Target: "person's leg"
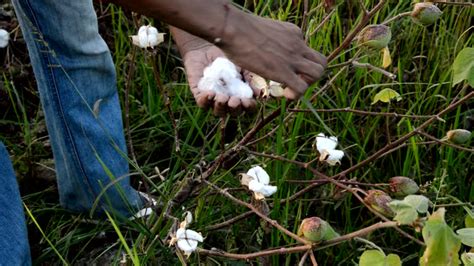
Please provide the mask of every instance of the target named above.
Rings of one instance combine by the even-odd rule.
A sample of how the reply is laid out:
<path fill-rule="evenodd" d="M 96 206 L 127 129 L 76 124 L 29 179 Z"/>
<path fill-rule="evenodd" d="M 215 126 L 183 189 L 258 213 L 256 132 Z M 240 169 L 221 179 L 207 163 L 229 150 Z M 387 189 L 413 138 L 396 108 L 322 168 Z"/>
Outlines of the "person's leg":
<path fill-rule="evenodd" d="M 91 0 L 12 0 L 29 51 L 40 94 L 55 160 L 61 204 L 66 208 L 84 213 L 94 207 L 94 203 L 98 196 L 100 200 L 96 210 L 114 210 L 127 217 L 136 212 L 143 204 L 139 194 L 130 185 L 120 106 L 117 92 L 115 70 L 108 47 L 98 32 L 97 18 Z"/>
<path fill-rule="evenodd" d="M 31 265 L 31 259 L 24 213 L 16 178 L 6 148 L 0 140 L 0 227 L 0 265 Z"/>

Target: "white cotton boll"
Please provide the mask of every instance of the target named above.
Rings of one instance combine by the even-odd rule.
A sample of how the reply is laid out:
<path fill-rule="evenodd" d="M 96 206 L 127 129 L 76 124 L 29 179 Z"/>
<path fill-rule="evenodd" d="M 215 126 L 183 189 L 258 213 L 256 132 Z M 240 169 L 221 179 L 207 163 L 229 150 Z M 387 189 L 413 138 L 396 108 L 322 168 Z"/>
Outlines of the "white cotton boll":
<path fill-rule="evenodd" d="M 211 65 L 211 68 L 221 71 L 221 74 L 223 74 L 231 76 L 235 78 L 241 78 L 240 74 L 237 70 L 237 69 L 234 63 L 233 63 L 228 59 L 224 57 L 219 57 L 215 59 Z"/>
<path fill-rule="evenodd" d="M 144 48 L 146 48 L 148 45 L 147 27 L 148 26 L 141 26 L 139 29 L 138 33 L 138 37 L 139 47 Z"/>
<path fill-rule="evenodd" d="M 340 163 L 340 161 L 343 157 L 344 156 L 344 152 L 340 150 L 329 150 L 328 153 L 329 154 L 326 160 L 330 165 L 335 165 L 336 163 Z"/>
<path fill-rule="evenodd" d="M 277 191 L 277 187 L 276 186 L 266 185 L 264 186 L 263 187 L 261 191 L 258 191 L 263 194 L 266 197 L 268 197 L 272 195 Z"/>
<path fill-rule="evenodd" d="M 258 180 L 254 179 L 249 182 L 249 189 L 252 191 L 256 192 L 260 192 L 263 188 L 265 186 L 264 184 L 259 182 Z"/>
<path fill-rule="evenodd" d="M 266 185 L 262 183 L 261 183 L 254 179 L 249 182 L 249 189 L 254 192 L 262 194 L 265 198 L 266 197 L 273 195 L 277 190 L 277 188 L 276 186 Z"/>
<path fill-rule="evenodd" d="M 217 93 L 223 94 L 227 94 L 227 90 L 224 85 L 224 84 L 221 80 L 211 77 L 205 77 L 201 78 L 198 84 L 198 89 L 204 91 L 213 91 Z"/>
<path fill-rule="evenodd" d="M 266 185 L 270 183 L 269 182 L 270 178 L 268 174 L 263 168 L 259 166 L 256 166 L 248 170 L 247 174 L 257 180 L 258 182 Z"/>
<path fill-rule="evenodd" d="M 316 138 L 316 143 L 317 149 L 320 154 L 320 161 L 324 161 L 328 163 L 329 165 L 333 166 L 339 163 L 340 163 L 340 161 L 343 157 L 344 156 L 344 152 L 340 150 L 335 149 L 338 143 L 338 141 L 337 137 L 333 136 L 327 137 L 322 133 L 320 133 Z"/>
<path fill-rule="evenodd" d="M 323 150 L 334 150 L 337 145 L 337 138 L 334 137 L 328 138 L 322 133 L 320 133 L 316 138 L 316 143 L 317 149 L 321 154 Z"/>
<path fill-rule="evenodd" d="M 249 85 L 241 80 L 239 79 L 232 79 L 229 84 L 227 84 L 229 89 L 228 89 L 231 96 L 234 96 L 240 98 L 252 98 L 253 96 L 253 92 Z"/>
<path fill-rule="evenodd" d="M 179 228 L 176 233 L 177 244 L 178 248 L 182 250 L 184 253 L 188 255 L 195 251 L 199 242 L 203 242 L 203 238 L 201 234 L 192 230 L 181 228 Z"/>
<path fill-rule="evenodd" d="M 241 74 L 237 71 L 237 67 L 231 61 L 226 58 L 222 57 L 217 57 L 211 64 L 205 68 L 203 72 L 203 76 L 198 84 L 198 89 L 203 90 L 212 90 L 217 93 L 222 94 L 229 96 L 234 96 L 240 98 L 253 98 L 253 91 L 249 85 L 243 81 Z"/>
<path fill-rule="evenodd" d="M 4 48 L 8 46 L 9 40 L 9 34 L 6 30 L 2 29 L 0 29 L 0 48 Z"/>
<path fill-rule="evenodd" d="M 159 33 L 157 29 L 154 27 L 149 25 L 147 26 L 142 26 L 140 27 L 137 35 L 135 35 L 131 36 L 133 44 L 141 48 L 146 48 L 150 47 L 152 48 L 164 41 L 164 35 L 163 33 Z"/>
<path fill-rule="evenodd" d="M 148 38 L 148 44 L 150 47 L 154 47 L 163 42 L 164 40 L 164 35 L 163 33 L 159 33 L 157 29 L 155 27 L 149 26 L 147 30 Z"/>

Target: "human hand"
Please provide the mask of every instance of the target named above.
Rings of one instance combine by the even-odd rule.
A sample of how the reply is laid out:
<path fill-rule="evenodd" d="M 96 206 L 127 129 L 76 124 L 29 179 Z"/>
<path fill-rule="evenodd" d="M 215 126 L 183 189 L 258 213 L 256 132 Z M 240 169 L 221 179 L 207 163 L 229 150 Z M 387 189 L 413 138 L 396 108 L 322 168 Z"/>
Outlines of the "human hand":
<path fill-rule="evenodd" d="M 256 107 L 256 102 L 254 98 L 241 98 L 234 96 L 230 96 L 223 94 L 217 93 L 211 90 L 202 90 L 198 88 L 198 84 L 203 75 L 204 69 L 212 63 L 217 57 L 225 57 L 224 53 L 217 47 L 203 40 L 199 45 L 194 45 L 193 49 L 188 47 L 184 53 L 183 58 L 189 84 L 198 106 L 202 108 L 212 108 L 215 115 L 222 116 L 228 113 L 233 115 L 237 115 L 244 111 L 253 111 Z M 243 79 L 248 81 L 251 73 L 237 66 L 237 70 L 242 73 Z M 251 86 L 255 96 L 260 94 L 259 90 Z"/>
<path fill-rule="evenodd" d="M 326 58 L 321 54 L 308 47 L 304 41 L 302 32 L 296 25 L 260 17 L 246 13 L 240 12 L 234 12 L 231 10 L 228 15 L 227 21 L 222 38 L 217 45 L 224 51 L 228 58 L 238 65 L 252 72 L 257 73 L 265 78 L 283 83 L 288 86 L 284 92 L 284 96 L 289 99 L 297 99 L 305 92 L 309 85 L 313 83 L 321 77 L 327 64 Z"/>

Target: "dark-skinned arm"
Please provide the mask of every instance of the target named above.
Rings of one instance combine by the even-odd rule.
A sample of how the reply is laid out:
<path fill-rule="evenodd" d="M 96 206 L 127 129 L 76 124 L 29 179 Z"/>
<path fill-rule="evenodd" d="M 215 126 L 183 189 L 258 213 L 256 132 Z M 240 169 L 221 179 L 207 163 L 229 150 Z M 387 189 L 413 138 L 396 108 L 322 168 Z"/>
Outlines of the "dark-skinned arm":
<path fill-rule="evenodd" d="M 156 18 L 210 42 L 221 48 L 230 59 L 241 67 L 269 79 L 288 85 L 291 89 L 285 90 L 285 96 L 290 99 L 295 99 L 302 95 L 309 85 L 322 76 L 327 61 L 322 55 L 308 47 L 304 41 L 302 32 L 296 25 L 260 17 L 241 11 L 225 0 L 136 0 L 132 1 L 120 0 L 114 0 L 113 2 L 139 13 Z"/>

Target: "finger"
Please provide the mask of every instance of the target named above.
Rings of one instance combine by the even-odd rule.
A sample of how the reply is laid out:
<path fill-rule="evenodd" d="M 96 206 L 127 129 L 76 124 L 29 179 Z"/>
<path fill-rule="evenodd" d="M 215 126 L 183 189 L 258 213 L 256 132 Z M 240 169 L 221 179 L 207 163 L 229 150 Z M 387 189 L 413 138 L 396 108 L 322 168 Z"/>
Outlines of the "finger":
<path fill-rule="evenodd" d="M 213 110 L 214 115 L 219 116 L 224 116 L 227 112 L 227 103 L 229 99 L 229 96 L 222 94 L 216 94 L 216 96 L 214 98 L 214 106 Z"/>
<path fill-rule="evenodd" d="M 302 75 L 303 79 L 309 84 L 313 83 L 322 77 L 324 70 L 323 66 L 317 63 L 311 62 L 313 61 L 306 60 L 306 61 L 299 63 L 297 63 L 296 67 L 296 71 L 297 73 Z"/>
<path fill-rule="evenodd" d="M 211 91 L 199 91 L 199 93 L 195 95 L 196 104 L 201 108 L 207 109 L 208 108 L 213 105 L 215 94 L 215 92 Z"/>
<path fill-rule="evenodd" d="M 300 98 L 302 94 L 297 93 L 296 91 L 288 87 L 287 87 L 284 89 L 283 96 L 289 100 L 296 100 Z"/>
<path fill-rule="evenodd" d="M 325 56 L 318 52 L 308 47 L 307 50 L 303 55 L 305 58 L 314 62 L 321 65 L 324 68 L 326 68 L 327 64 L 327 60 Z"/>
<path fill-rule="evenodd" d="M 287 79 L 286 84 L 289 88 L 285 88 L 284 93 L 285 97 L 291 100 L 300 98 L 302 96 L 307 89 L 308 85 L 300 76 L 295 73 L 294 73 L 289 76 L 291 77 Z"/>
<path fill-rule="evenodd" d="M 252 112 L 256 110 L 257 108 L 257 103 L 254 99 L 250 98 L 251 99 L 246 98 L 248 99 L 241 99 L 242 108 L 246 111 L 248 112 Z"/>
<path fill-rule="evenodd" d="M 230 113 L 232 116 L 236 116 L 240 114 L 242 111 L 241 98 L 240 98 L 233 96 L 231 98 L 230 96 L 228 103 L 227 103 Z"/>

